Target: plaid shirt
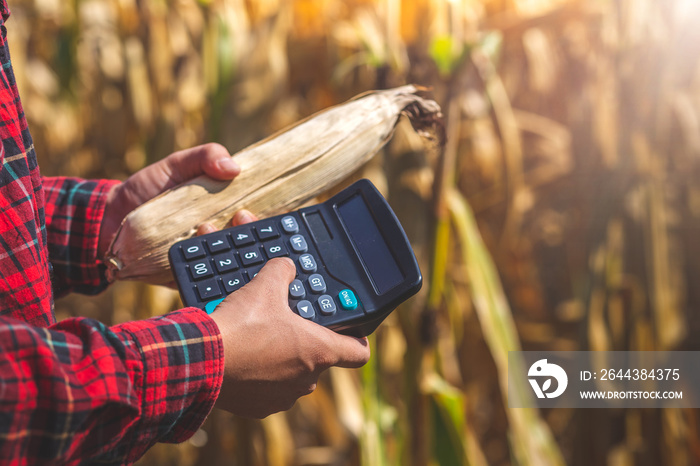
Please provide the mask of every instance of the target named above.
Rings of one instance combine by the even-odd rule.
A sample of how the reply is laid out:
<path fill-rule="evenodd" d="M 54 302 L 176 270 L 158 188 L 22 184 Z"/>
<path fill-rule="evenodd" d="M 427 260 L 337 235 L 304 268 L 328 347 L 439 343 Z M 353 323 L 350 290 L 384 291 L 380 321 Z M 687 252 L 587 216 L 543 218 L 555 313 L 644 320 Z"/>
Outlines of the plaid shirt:
<path fill-rule="evenodd" d="M 103 266 L 99 263 L 96 251 L 106 195 L 116 182 L 41 177 L 11 67 L 4 23 L 10 14 L 6 2 L 1 0 L 0 81 L 0 253 L 0 464 L 121 464 L 135 462 L 155 441 L 179 442 L 188 438 L 196 431 L 210 411 L 218 395 L 223 375 L 223 347 L 218 327 L 204 312 L 191 308 L 156 318 L 109 327 L 88 318 L 74 318 L 55 323 L 51 274 L 54 267 L 53 289 L 60 294 L 73 290 L 95 294 L 106 286 Z"/>

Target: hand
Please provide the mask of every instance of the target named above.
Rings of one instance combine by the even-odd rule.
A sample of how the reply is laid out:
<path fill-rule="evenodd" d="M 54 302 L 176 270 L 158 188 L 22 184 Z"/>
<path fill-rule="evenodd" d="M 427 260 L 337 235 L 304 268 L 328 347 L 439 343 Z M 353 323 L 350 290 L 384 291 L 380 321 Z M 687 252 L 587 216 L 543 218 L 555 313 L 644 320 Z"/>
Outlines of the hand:
<path fill-rule="evenodd" d="M 101 228 L 98 246 L 98 257 L 103 258 L 124 217 L 135 208 L 171 188 L 198 176 L 204 174 L 218 180 L 230 180 L 236 177 L 240 172 L 240 168 L 225 148 L 218 144 L 210 143 L 174 153 L 163 159 L 135 173 L 123 183 L 114 187 L 108 196 Z"/>
<path fill-rule="evenodd" d="M 364 365 L 369 359 L 370 351 L 367 339 L 341 335 L 297 315 L 288 307 L 288 287 L 297 272 L 293 263 L 289 258 L 271 259 L 250 283 L 227 297 L 211 315 L 223 335 L 225 358 L 224 380 L 216 406 L 244 417 L 263 418 L 273 413 L 291 408 L 297 399 L 312 392 L 315 388 L 320 373 L 332 366 L 355 368 Z"/>

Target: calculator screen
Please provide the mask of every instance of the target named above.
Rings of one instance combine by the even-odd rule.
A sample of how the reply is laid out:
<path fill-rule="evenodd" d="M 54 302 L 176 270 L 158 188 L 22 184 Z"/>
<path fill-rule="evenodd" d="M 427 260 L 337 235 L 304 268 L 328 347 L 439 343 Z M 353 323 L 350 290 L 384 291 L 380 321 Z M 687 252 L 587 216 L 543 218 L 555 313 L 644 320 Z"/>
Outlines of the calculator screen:
<path fill-rule="evenodd" d="M 400 269 L 364 200 L 360 194 L 355 194 L 340 204 L 337 209 L 350 239 L 369 273 L 371 279 L 378 294 L 380 295 L 390 290 L 403 281 L 404 277 Z"/>

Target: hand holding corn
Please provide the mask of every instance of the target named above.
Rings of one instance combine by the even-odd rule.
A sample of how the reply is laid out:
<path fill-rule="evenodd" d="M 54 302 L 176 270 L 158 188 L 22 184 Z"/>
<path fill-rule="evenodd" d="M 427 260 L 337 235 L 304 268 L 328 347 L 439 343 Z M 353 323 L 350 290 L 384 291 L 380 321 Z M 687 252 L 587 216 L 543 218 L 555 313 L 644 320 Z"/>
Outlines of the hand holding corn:
<path fill-rule="evenodd" d="M 215 180 L 226 181 L 233 180 L 241 171 L 240 167 L 223 146 L 212 143 L 173 153 L 167 157 L 139 171 L 130 177 L 123 183 L 114 187 L 108 196 L 101 228 L 98 249 L 98 258 L 104 256 L 122 221 L 131 211 L 162 193 L 174 187 L 201 175 L 205 175 Z"/>

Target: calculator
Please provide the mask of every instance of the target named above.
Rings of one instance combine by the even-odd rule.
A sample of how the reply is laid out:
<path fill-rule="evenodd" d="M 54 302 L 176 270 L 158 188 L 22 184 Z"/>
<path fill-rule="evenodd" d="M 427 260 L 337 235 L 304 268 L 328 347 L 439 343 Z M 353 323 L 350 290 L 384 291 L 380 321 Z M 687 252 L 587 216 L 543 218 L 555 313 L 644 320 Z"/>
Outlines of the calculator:
<path fill-rule="evenodd" d="M 369 335 L 401 303 L 419 291 L 422 283 L 422 277 L 413 251 L 402 227 L 386 200 L 369 180 L 362 179 L 324 202 L 285 214 L 195 237 L 174 244 L 169 251 L 169 259 L 184 305 L 201 308 L 209 314 L 229 294 L 240 288 L 255 277 L 267 260 L 278 257 L 290 257 L 296 265 L 297 275 L 289 286 L 289 306 L 297 315 L 341 333 L 356 336 Z"/>

